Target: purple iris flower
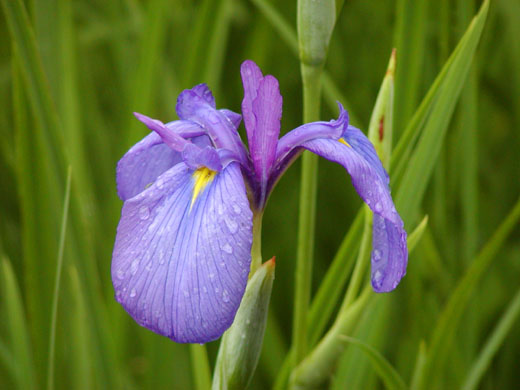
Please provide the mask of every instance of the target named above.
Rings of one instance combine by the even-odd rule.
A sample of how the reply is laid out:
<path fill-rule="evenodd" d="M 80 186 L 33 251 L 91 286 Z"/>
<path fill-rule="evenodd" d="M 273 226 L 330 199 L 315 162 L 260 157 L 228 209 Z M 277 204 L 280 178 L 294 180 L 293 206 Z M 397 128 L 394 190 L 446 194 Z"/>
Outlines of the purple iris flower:
<path fill-rule="evenodd" d="M 217 109 L 211 92 L 204 83 L 183 91 L 178 98 L 176 110 L 180 119 L 166 124 L 140 114 L 135 114 L 152 132 L 130 149 L 119 162 L 117 168 L 117 188 L 119 197 L 124 201 L 113 253 L 112 278 L 117 300 L 139 324 L 177 342 L 204 343 L 218 338 L 232 323 L 246 287 L 251 261 L 253 214 L 262 212 L 270 193 L 280 177 L 296 157 L 305 149 L 340 164 L 347 170 L 358 193 L 374 213 L 371 284 L 376 292 L 386 292 L 395 288 L 405 273 L 407 261 L 406 233 L 402 221 L 395 208 L 389 191 L 389 179 L 372 145 L 361 131 L 349 125 L 347 112 L 339 104 L 340 114 L 336 121 L 307 123 L 279 138 L 282 101 L 277 80 L 271 75 L 264 76 L 254 61 L 245 61 L 241 67 L 244 92 L 242 111 L 248 139 L 249 152 L 242 142 L 237 129 L 241 121 L 241 115 L 225 109 Z"/>

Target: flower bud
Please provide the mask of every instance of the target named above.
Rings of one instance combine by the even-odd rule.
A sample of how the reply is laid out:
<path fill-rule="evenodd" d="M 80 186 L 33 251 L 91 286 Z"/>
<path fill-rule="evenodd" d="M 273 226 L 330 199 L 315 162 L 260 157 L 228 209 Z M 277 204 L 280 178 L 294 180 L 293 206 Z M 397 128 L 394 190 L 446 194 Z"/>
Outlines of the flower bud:
<path fill-rule="evenodd" d="M 229 390 L 233 389 L 242 390 L 248 386 L 257 365 L 261 350 L 266 323 L 268 308 L 274 276 L 275 264 L 274 257 L 256 270 L 248 283 L 243 299 L 232 325 L 223 336 L 220 346 L 216 364 L 212 388 L 214 390 Z"/>
<path fill-rule="evenodd" d="M 297 18 L 299 43 L 300 59 L 303 64 L 314 66 L 320 66 L 324 63 L 329 43 L 335 23 L 336 17 L 336 5 L 334 0 L 298 0 L 298 14 Z"/>
<path fill-rule="evenodd" d="M 396 50 L 393 49 L 385 76 L 381 85 L 371 117 L 369 126 L 368 137 L 373 144 L 382 162 L 385 169 L 389 169 L 392 145 L 393 110 L 394 90 L 394 79 L 396 60 Z"/>

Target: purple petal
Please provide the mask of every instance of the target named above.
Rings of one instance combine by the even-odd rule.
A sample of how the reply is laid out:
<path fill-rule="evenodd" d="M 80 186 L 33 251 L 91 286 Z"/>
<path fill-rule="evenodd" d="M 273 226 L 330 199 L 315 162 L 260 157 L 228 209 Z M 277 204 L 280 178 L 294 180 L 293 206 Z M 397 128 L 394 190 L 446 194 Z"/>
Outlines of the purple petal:
<path fill-rule="evenodd" d="M 337 120 L 332 120 L 328 122 L 321 121 L 305 124 L 291 131 L 283 136 L 278 143 L 276 153 L 276 165 L 283 164 L 286 157 L 291 154 L 292 150 L 301 146 L 304 142 L 316 139 L 331 139 L 338 140 L 348 126 L 348 120 L 349 120 L 347 111 L 343 109 L 342 105 L 338 103 L 340 113 Z"/>
<path fill-rule="evenodd" d="M 378 166 L 365 159 L 364 155 L 353 148 L 338 141 L 327 139 L 317 139 L 303 143 L 303 147 L 327 159 L 343 165 L 350 175 L 354 186 L 359 195 L 368 205 L 374 213 L 374 223 L 372 261 L 372 284 L 376 292 L 387 292 L 395 288 L 405 273 L 407 262 L 406 234 L 402 220 L 396 210 L 391 197 L 386 177 L 381 177 Z"/>
<path fill-rule="evenodd" d="M 244 90 L 244 98 L 242 104 L 242 112 L 244 119 L 244 124 L 246 128 L 249 146 L 253 145 L 253 134 L 255 133 L 256 123 L 255 113 L 253 111 L 253 101 L 257 98 L 257 93 L 260 83 L 263 78 L 263 75 L 259 67 L 251 60 L 245 60 L 241 66 L 241 73 Z"/>
<path fill-rule="evenodd" d="M 126 200 L 138 194 L 157 179 L 157 177 L 178 163 L 182 161 L 180 153 L 174 151 L 166 145 L 158 134 L 153 132 L 148 135 L 130 149 L 121 159 L 117 164 L 116 177 L 118 195 L 122 200 Z"/>
<path fill-rule="evenodd" d="M 224 148 L 229 150 L 239 157 L 240 161 L 243 166 L 249 166 L 249 161 L 244 146 L 235 127 L 236 117 L 232 120 L 227 117 L 228 113 L 217 110 L 202 96 L 199 95 L 200 91 L 191 89 L 189 90 L 184 90 L 178 97 L 176 109 L 179 116 L 182 120 L 194 122 L 205 129 L 212 140 L 216 148 Z"/>
<path fill-rule="evenodd" d="M 204 343 L 216 339 L 231 325 L 244 292 L 248 277 L 252 236 L 252 213 L 249 208 L 246 192 L 239 165 L 234 162 L 214 177 L 200 193 L 193 204 L 194 180 L 193 171 L 181 162 L 161 175 L 153 185 L 135 197 L 125 202 L 117 233 L 112 264 L 112 278 L 117 299 L 131 316 L 142 326 L 178 342 Z"/>
<path fill-rule="evenodd" d="M 262 197 L 265 197 L 265 190 L 267 186 L 268 177 L 275 159 L 276 149 L 280 128 L 280 123 L 282 112 L 282 98 L 279 91 L 278 81 L 273 77 L 268 75 L 261 80 L 257 92 L 257 96 L 253 102 L 253 112 L 256 119 L 255 129 L 252 138 L 252 144 L 249 145 L 251 155 L 257 177 L 261 184 L 263 191 Z M 260 204 L 264 203 L 262 198 Z"/>
<path fill-rule="evenodd" d="M 149 129 L 159 134 L 165 144 L 166 144 L 172 149 L 180 152 L 188 142 L 174 130 L 172 130 L 173 124 L 170 124 L 169 128 L 160 121 L 139 113 L 134 113 L 137 119 L 144 123 Z M 187 121 L 177 121 L 177 124 L 180 126 L 186 125 L 190 129 L 194 128 L 198 129 L 197 125 Z"/>
<path fill-rule="evenodd" d="M 237 130 L 240 125 L 242 118 L 243 117 L 239 114 L 227 109 L 219 109 L 218 111 L 226 117 L 231 123 L 234 129 Z"/>
<path fill-rule="evenodd" d="M 194 170 L 204 166 L 214 171 L 220 172 L 222 170 L 222 166 L 219 155 L 216 150 L 212 146 L 208 146 L 201 148 L 192 144 L 187 144 L 182 153 L 183 160 L 188 167 Z"/>
<path fill-rule="evenodd" d="M 406 272 L 407 260 L 408 253 L 407 248 L 406 233 L 403 228 L 398 226 L 374 213 L 373 222 L 373 248 L 371 256 L 371 279 L 373 288 L 377 292 L 388 292 L 394 290 Z"/>
<path fill-rule="evenodd" d="M 361 155 L 362 155 L 364 159 L 368 161 L 371 166 L 375 169 L 383 181 L 388 184 L 389 182 L 389 177 L 381 162 L 373 145 L 363 133 L 358 129 L 354 127 L 349 125 L 343 134 L 342 137 L 353 149 Z"/>

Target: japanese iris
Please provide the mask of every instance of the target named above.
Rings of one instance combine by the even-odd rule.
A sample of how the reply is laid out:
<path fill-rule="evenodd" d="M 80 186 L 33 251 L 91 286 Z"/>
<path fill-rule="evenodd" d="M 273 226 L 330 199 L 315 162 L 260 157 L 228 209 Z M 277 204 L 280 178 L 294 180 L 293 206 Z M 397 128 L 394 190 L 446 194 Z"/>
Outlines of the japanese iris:
<path fill-rule="evenodd" d="M 112 278 L 117 300 L 140 325 L 178 342 L 204 343 L 216 339 L 231 325 L 245 290 L 250 269 L 253 234 L 253 213 L 261 213 L 275 184 L 294 159 L 305 149 L 342 165 L 349 173 L 356 191 L 374 213 L 371 280 L 375 292 L 386 292 L 395 288 L 405 273 L 407 261 L 406 233 L 402 221 L 395 208 L 389 191 L 389 179 L 372 145 L 361 131 L 349 125 L 347 112 L 339 105 L 340 114 L 337 120 L 309 123 L 292 130 L 279 139 L 282 101 L 277 80 L 271 75 L 264 76 L 256 64 L 246 60 L 241 67 L 244 94 L 242 112 L 248 140 L 249 151 L 243 144 L 237 130 L 242 118 L 239 114 L 225 109 L 217 109 L 211 92 L 204 83 L 183 91 L 178 98 L 176 110 L 180 119 L 166 124 L 140 114 L 135 114 L 152 132 L 128 151 L 119 162 L 117 168 L 117 192 L 124 203 L 116 237 L 112 263 Z"/>

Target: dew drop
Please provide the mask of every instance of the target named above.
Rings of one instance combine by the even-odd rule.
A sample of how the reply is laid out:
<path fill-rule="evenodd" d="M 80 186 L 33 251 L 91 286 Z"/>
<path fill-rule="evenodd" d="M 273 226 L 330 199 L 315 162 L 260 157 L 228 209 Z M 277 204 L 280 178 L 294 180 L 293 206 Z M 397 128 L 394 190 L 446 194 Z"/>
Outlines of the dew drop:
<path fill-rule="evenodd" d="M 224 213 L 224 208 L 222 204 L 218 204 L 217 209 L 217 211 L 219 215 L 223 215 Z"/>
<path fill-rule="evenodd" d="M 230 300 L 229 294 L 226 289 L 225 291 L 224 289 L 223 293 L 222 298 L 225 303 L 229 302 Z"/>
<path fill-rule="evenodd" d="M 139 210 L 139 216 L 141 220 L 146 220 L 148 219 L 150 215 L 150 211 L 148 207 L 146 206 L 141 206 Z"/>
<path fill-rule="evenodd" d="M 241 209 L 239 205 L 237 204 L 233 204 L 232 209 L 233 207 L 233 211 L 237 214 L 240 214 L 241 213 Z"/>
<path fill-rule="evenodd" d="M 215 275 L 212 273 L 209 274 L 209 279 L 214 279 Z"/>
<path fill-rule="evenodd" d="M 218 287 L 215 287 L 214 290 L 215 293 L 219 293 L 219 291 L 220 291 Z"/>
<path fill-rule="evenodd" d="M 164 181 L 162 177 L 159 177 L 157 180 L 156 184 L 159 189 L 162 189 L 164 185 Z"/>
<path fill-rule="evenodd" d="M 375 248 L 373 255 L 374 253 L 374 260 L 376 260 L 376 261 L 381 259 L 381 254 L 380 250 L 376 249 Z"/>
<path fill-rule="evenodd" d="M 136 290 L 134 289 L 132 289 L 130 293 L 130 298 L 134 298 L 136 295 Z"/>
<path fill-rule="evenodd" d="M 377 284 L 378 283 L 381 281 L 383 275 L 382 275 L 381 271 L 377 270 L 374 275 L 374 280 Z"/>
<path fill-rule="evenodd" d="M 377 202 L 375 206 L 374 207 L 376 212 L 381 212 L 382 210 L 382 206 L 380 202 Z"/>
<path fill-rule="evenodd" d="M 139 259 L 135 259 L 131 264 L 130 271 L 132 275 L 135 275 L 138 269 L 140 260 Z"/>
<path fill-rule="evenodd" d="M 225 218 L 225 222 L 227 227 L 232 234 L 237 232 L 238 228 L 238 224 L 234 220 L 227 218 Z"/>
<path fill-rule="evenodd" d="M 121 280 L 124 279 L 125 275 L 125 273 L 123 269 L 119 269 L 116 273 L 117 278 Z"/>
<path fill-rule="evenodd" d="M 229 243 L 225 243 L 227 244 L 223 245 L 221 249 L 225 252 L 229 254 L 232 254 L 233 253 L 233 249 Z"/>

